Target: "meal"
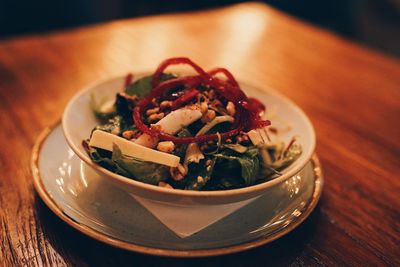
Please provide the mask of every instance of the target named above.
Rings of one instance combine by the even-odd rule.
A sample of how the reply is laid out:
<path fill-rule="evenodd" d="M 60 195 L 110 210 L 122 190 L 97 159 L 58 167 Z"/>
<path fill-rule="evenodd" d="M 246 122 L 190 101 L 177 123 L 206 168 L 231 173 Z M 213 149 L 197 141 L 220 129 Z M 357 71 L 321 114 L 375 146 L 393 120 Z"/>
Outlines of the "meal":
<path fill-rule="evenodd" d="M 101 125 L 94 127 L 89 140 L 84 140 L 82 144 L 93 162 L 117 174 L 142 182 L 168 188 L 191 190 L 225 190 L 246 187 L 273 179 L 280 175 L 281 171 L 297 159 L 302 152 L 301 146 L 297 144 L 295 137 L 286 143 L 281 140 L 279 131 L 271 126 L 271 122 L 263 118 L 265 106 L 255 98 L 247 97 L 232 74 L 226 68 L 217 68 L 207 72 L 188 58 L 171 58 L 162 62 L 152 75 L 136 79 L 130 73 L 125 80 L 125 85 L 113 100 L 97 101 L 93 96 L 91 106 Z M 195 69 L 196 75 L 181 76 L 166 72 L 167 67 L 183 63 Z"/>

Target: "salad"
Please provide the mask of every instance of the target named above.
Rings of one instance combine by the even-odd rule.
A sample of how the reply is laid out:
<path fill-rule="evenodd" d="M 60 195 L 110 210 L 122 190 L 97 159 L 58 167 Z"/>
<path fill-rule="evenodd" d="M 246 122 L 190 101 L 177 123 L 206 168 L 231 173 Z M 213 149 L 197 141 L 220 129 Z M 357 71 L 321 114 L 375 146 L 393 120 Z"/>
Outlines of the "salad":
<path fill-rule="evenodd" d="M 169 58 L 162 62 L 152 75 L 134 80 L 132 74 L 127 75 L 124 86 L 114 99 L 107 101 L 98 101 L 92 97 L 91 106 L 100 124 L 94 128 L 89 139 L 84 140 L 82 144 L 93 162 L 117 174 L 142 182 L 168 188 L 190 190 L 225 190 L 246 187 L 273 179 L 280 175 L 280 171 L 297 159 L 303 150 L 294 138 L 286 143 L 280 140 L 279 131 L 271 126 L 271 122 L 263 118 L 265 107 L 260 101 L 246 96 L 231 73 L 226 68 L 218 68 L 206 71 L 189 59 L 183 58 Z M 180 76 L 166 72 L 167 67 L 183 63 L 193 68 L 196 75 Z"/>

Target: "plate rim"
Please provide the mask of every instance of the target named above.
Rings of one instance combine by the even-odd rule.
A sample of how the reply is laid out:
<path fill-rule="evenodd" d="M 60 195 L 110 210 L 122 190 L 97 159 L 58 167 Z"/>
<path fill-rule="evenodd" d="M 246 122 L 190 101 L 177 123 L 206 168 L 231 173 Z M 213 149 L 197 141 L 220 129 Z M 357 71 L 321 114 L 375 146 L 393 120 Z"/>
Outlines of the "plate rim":
<path fill-rule="evenodd" d="M 57 120 L 56 122 L 42 130 L 34 144 L 31 157 L 31 170 L 33 178 L 33 182 L 35 190 L 46 205 L 52 212 L 64 222 L 76 230 L 96 240 L 114 247 L 134 252 L 138 252 L 143 254 L 168 257 L 175 257 L 188 258 L 216 256 L 230 254 L 252 249 L 269 243 L 287 234 L 299 226 L 311 213 L 315 208 L 320 198 L 324 181 L 320 163 L 315 151 L 311 158 L 311 162 L 315 177 L 313 193 L 306 206 L 303 213 L 296 219 L 291 222 L 286 228 L 266 236 L 262 236 L 258 238 L 245 242 L 224 247 L 204 249 L 180 250 L 167 249 L 150 247 L 136 244 L 114 238 L 107 235 L 78 222 L 68 215 L 58 206 L 56 202 L 47 191 L 43 185 L 39 167 L 39 157 L 43 143 L 56 127 L 61 126 L 60 120 Z"/>

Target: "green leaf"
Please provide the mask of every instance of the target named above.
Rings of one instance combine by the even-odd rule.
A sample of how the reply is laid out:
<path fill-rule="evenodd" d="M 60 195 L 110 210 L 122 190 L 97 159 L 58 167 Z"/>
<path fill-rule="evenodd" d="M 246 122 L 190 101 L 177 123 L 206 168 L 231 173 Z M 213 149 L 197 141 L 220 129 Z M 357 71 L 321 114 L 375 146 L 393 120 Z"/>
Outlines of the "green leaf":
<path fill-rule="evenodd" d="M 250 185 L 254 184 L 257 178 L 259 170 L 260 164 L 259 166 L 259 161 L 258 157 L 238 157 L 237 159 L 239 162 L 241 166 L 241 175 L 242 177 L 245 181 L 246 185 Z"/>
<path fill-rule="evenodd" d="M 115 162 L 110 158 L 111 156 L 109 151 L 104 150 L 92 147 L 89 147 L 88 142 L 84 140 L 83 145 L 84 147 L 92 161 L 112 172 L 125 176 L 129 177 L 129 173 L 127 172 L 123 169 Z"/>
<path fill-rule="evenodd" d="M 136 128 L 136 126 L 128 123 L 125 120 L 122 116 L 118 115 L 109 120 L 108 123 L 96 126 L 93 130 L 101 130 L 110 133 L 116 128 L 118 128 L 120 133 L 121 133 L 127 130 L 135 130 Z"/>
<path fill-rule="evenodd" d="M 152 87 L 151 83 L 152 81 L 152 76 L 146 76 L 136 81 L 132 84 L 127 87 L 125 91 L 126 94 L 131 95 L 141 96 L 145 96 L 151 91 Z"/>
<path fill-rule="evenodd" d="M 241 177 L 244 181 L 247 186 L 254 184 L 257 178 L 258 174 L 260 170 L 260 163 L 258 158 L 258 154 L 249 154 L 253 156 L 251 156 L 244 154 L 237 156 L 223 154 L 224 150 L 222 153 L 214 155 L 222 161 L 218 168 L 224 169 L 224 172 L 228 172 L 228 169 L 232 169 L 237 168 L 235 163 L 238 163 L 240 168 L 240 173 Z M 234 174 L 234 171 L 229 172 Z"/>
<path fill-rule="evenodd" d="M 115 107 L 109 112 L 103 112 L 102 110 L 102 106 L 107 102 L 107 98 L 103 98 L 99 100 L 97 100 L 94 94 L 91 94 L 90 97 L 90 103 L 89 101 L 90 107 L 94 113 L 97 119 L 102 122 L 106 122 L 107 120 L 111 118 L 117 114 L 115 108 Z"/>
<path fill-rule="evenodd" d="M 277 175 L 281 175 L 280 171 L 294 162 L 302 153 L 302 149 L 301 145 L 295 143 L 291 145 L 289 149 L 285 152 L 285 145 L 283 142 L 279 142 L 273 145 L 263 146 L 259 146 L 259 152 L 263 161 L 261 165 L 262 165 L 262 172 L 264 176 L 264 179 L 270 179 Z"/>
<path fill-rule="evenodd" d="M 129 95 L 135 95 L 141 97 L 148 95 L 152 89 L 152 81 L 153 77 L 152 75 L 150 76 L 146 76 L 136 81 L 130 85 L 125 89 L 125 93 Z M 160 81 L 165 81 L 177 77 L 171 74 L 162 74 Z"/>
<path fill-rule="evenodd" d="M 211 181 L 207 184 L 204 190 L 226 190 L 244 187 L 245 186 L 241 179 L 237 179 L 237 177 L 231 176 L 226 176 L 222 177 L 212 177 Z"/>
<path fill-rule="evenodd" d="M 259 153 L 259 151 L 258 147 L 254 146 L 250 146 L 245 153 L 247 156 L 252 157 L 258 157 Z"/>
<path fill-rule="evenodd" d="M 117 114 L 123 117 L 126 122 L 130 124 L 133 124 L 132 113 L 132 111 L 134 107 L 138 100 L 135 98 L 132 99 L 128 98 L 126 94 L 122 94 L 118 93 L 116 96 L 116 103 L 115 103 Z"/>
<path fill-rule="evenodd" d="M 210 158 L 206 158 L 202 160 L 198 163 L 194 163 L 189 165 L 189 172 L 186 179 L 188 180 L 187 184 L 185 188 L 187 190 L 200 190 L 205 187 L 205 186 L 211 178 L 211 176 L 213 172 L 216 160 L 216 159 L 217 158 L 214 157 Z M 208 160 L 211 164 L 205 165 Z"/>
<path fill-rule="evenodd" d="M 175 155 L 179 156 L 181 158 L 181 162 L 182 164 L 185 157 L 186 150 L 188 145 L 186 144 L 182 144 L 177 146 L 175 151 Z M 188 129 L 186 128 L 182 128 L 177 134 L 178 137 L 191 137 L 192 135 Z"/>
<path fill-rule="evenodd" d="M 302 153 L 302 148 L 300 144 L 293 144 L 286 153 L 285 153 L 277 160 L 272 163 L 270 167 L 277 170 L 281 170 L 286 167 L 288 166 L 296 160 Z"/>
<path fill-rule="evenodd" d="M 130 177 L 136 180 L 151 184 L 157 185 L 158 182 L 166 180 L 169 176 L 168 167 L 163 165 L 158 164 L 139 160 L 132 157 L 127 156 L 123 155 L 119 147 L 114 144 L 113 147 L 112 160 L 120 167 L 128 173 L 128 177 Z"/>

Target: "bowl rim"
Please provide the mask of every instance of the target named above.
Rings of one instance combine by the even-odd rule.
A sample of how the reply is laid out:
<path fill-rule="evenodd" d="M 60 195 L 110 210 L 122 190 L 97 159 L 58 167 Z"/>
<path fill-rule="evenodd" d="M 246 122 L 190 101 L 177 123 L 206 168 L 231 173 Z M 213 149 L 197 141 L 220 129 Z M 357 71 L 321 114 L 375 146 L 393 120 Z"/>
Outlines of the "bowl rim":
<path fill-rule="evenodd" d="M 309 136 L 311 142 L 309 152 L 303 157 L 304 161 L 298 162 L 299 158 L 293 163 L 297 165 L 286 173 L 272 180 L 255 185 L 237 189 L 208 191 L 200 191 L 177 189 L 170 189 L 138 181 L 112 172 L 98 165 L 91 160 L 87 154 L 82 152 L 71 139 L 70 134 L 69 127 L 66 122 L 67 115 L 71 112 L 72 105 L 81 97 L 94 88 L 104 83 L 122 79 L 127 75 L 114 75 L 101 79 L 95 81 L 85 86 L 72 97 L 67 104 L 62 115 L 62 130 L 68 144 L 77 156 L 96 171 L 103 174 L 109 178 L 116 180 L 120 183 L 146 191 L 153 193 L 158 193 L 167 196 L 201 198 L 218 198 L 229 197 L 252 194 L 265 190 L 283 182 L 297 173 L 309 162 L 315 150 L 316 142 L 316 137 L 314 128 L 309 118 L 301 108 L 291 100 L 276 90 L 268 86 L 263 86 L 264 90 L 247 82 L 242 82 L 239 79 L 239 84 L 245 88 L 250 88 L 253 90 L 261 92 L 267 91 L 277 97 L 286 104 L 291 106 L 300 116 L 310 130 L 311 136 Z M 154 73 L 151 71 L 142 71 L 140 72 L 135 72 L 135 78 Z"/>

